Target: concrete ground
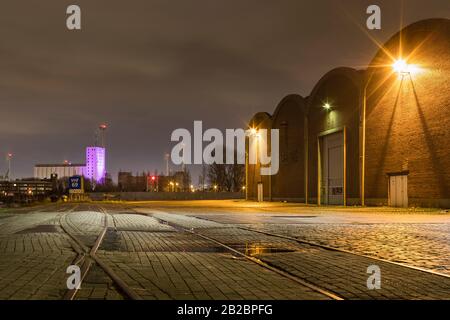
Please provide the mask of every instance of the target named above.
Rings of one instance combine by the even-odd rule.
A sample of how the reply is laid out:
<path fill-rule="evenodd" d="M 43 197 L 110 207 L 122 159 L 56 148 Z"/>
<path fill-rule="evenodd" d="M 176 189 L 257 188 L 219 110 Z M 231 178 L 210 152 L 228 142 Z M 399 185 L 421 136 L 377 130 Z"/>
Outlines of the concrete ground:
<path fill-rule="evenodd" d="M 248 300 L 273 299 L 315 300 L 326 299 L 450 299 L 450 215 L 442 210 L 418 209 L 316 207 L 295 204 L 273 203 L 260 204 L 241 201 L 157 201 L 149 202 L 50 204 L 27 208 L 0 210 L 0 299 L 141 299 L 244 299 Z M 68 293 L 66 268 L 72 264 L 84 265 L 90 266 L 79 290 Z M 381 272 L 381 289 L 371 290 L 367 287 L 369 266 L 377 266 Z"/>

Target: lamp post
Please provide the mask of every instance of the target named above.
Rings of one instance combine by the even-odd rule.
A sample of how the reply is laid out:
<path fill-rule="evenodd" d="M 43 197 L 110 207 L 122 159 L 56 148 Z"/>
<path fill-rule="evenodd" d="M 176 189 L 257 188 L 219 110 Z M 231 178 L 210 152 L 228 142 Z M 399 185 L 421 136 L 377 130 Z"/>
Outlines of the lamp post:
<path fill-rule="evenodd" d="M 255 128 L 249 128 L 251 129 L 247 130 L 246 140 L 248 140 L 248 144 L 246 144 L 245 161 L 245 188 L 244 186 L 245 193 L 245 197 L 246 201 L 248 201 L 249 195 L 249 185 L 248 181 L 249 175 L 249 158 L 250 138 L 255 138 L 258 134 L 258 130 Z"/>

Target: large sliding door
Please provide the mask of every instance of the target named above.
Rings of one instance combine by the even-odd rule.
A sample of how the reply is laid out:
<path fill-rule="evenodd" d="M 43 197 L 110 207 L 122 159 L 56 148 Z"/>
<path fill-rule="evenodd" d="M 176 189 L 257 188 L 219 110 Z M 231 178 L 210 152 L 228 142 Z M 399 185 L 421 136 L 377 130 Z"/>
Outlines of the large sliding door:
<path fill-rule="evenodd" d="M 345 171 L 344 164 L 345 160 L 344 143 L 344 132 L 340 131 L 340 132 L 322 136 L 320 140 L 320 155 L 321 176 L 320 180 L 321 188 L 321 204 L 332 205 L 345 205 L 344 197 L 345 179 L 344 180 Z"/>

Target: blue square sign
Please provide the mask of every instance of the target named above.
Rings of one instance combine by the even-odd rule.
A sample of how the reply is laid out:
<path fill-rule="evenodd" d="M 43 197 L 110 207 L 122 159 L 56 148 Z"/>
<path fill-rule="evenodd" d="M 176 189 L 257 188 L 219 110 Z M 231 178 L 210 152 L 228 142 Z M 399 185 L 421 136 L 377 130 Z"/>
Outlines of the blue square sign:
<path fill-rule="evenodd" d="M 69 192 L 72 193 L 82 193 L 83 191 L 83 177 L 81 176 L 73 176 L 69 178 Z"/>

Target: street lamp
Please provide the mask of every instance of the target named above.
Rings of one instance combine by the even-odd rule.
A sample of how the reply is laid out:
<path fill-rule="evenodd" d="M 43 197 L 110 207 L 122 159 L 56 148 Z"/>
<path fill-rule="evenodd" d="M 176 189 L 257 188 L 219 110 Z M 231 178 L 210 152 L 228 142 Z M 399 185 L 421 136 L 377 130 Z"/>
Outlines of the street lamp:
<path fill-rule="evenodd" d="M 405 60 L 400 58 L 393 63 L 392 67 L 395 72 L 400 75 L 405 75 L 410 74 L 411 70 L 410 67 Z"/>
<path fill-rule="evenodd" d="M 325 110 L 331 110 L 331 106 L 328 102 L 324 104 L 323 107 Z"/>
<path fill-rule="evenodd" d="M 399 58 L 393 63 L 392 67 L 394 71 L 395 72 L 399 75 L 401 76 L 410 75 L 414 75 L 422 72 L 423 71 L 421 67 L 420 66 L 408 63 L 407 62 L 406 60 Z"/>
<path fill-rule="evenodd" d="M 245 194 L 245 199 L 248 200 L 248 192 L 249 188 L 248 184 L 249 168 L 249 156 L 250 140 L 248 144 L 247 144 L 245 156 L 245 188 L 244 186 Z M 251 127 L 247 132 L 247 136 L 252 138 L 256 137 L 257 138 L 260 136 L 257 128 Z"/>

